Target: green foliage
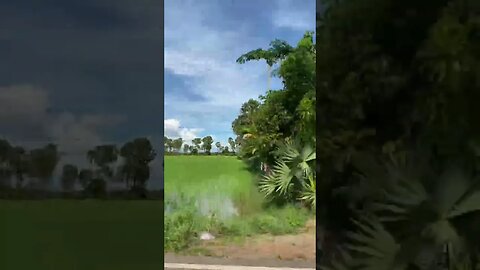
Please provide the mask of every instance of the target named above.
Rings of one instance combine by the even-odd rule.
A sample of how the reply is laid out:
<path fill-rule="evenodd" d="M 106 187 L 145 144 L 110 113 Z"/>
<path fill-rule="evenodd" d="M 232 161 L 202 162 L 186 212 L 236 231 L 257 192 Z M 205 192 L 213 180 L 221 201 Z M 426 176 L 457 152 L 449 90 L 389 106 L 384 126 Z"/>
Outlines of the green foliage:
<path fill-rule="evenodd" d="M 213 138 L 209 135 L 202 138 L 202 149 L 209 155 L 210 155 L 212 147 L 213 142 Z"/>
<path fill-rule="evenodd" d="M 287 42 L 278 39 L 271 42 L 270 46 L 267 50 L 261 49 L 257 49 L 249 52 L 241 56 L 237 59 L 237 63 L 243 64 L 248 61 L 257 60 L 265 60 L 269 66 L 273 66 L 277 62 L 285 58 L 293 49 Z"/>
<path fill-rule="evenodd" d="M 261 161 L 272 165 L 275 161 L 275 152 L 278 145 L 291 138 L 299 138 L 304 145 L 313 145 L 315 140 L 315 129 L 313 124 L 316 118 L 315 113 L 315 51 L 312 32 L 307 32 L 295 48 L 291 47 L 282 54 L 280 66 L 276 73 L 284 82 L 283 90 L 268 90 L 265 95 L 259 97 L 259 101 L 251 99 L 242 105 L 239 116 L 233 121 L 232 126 L 240 146 L 239 155 L 243 158 L 253 167 L 258 167 Z M 259 50 L 246 54 L 251 56 L 250 60 L 263 59 L 271 59 L 262 55 Z M 244 54 L 240 59 L 246 59 Z M 237 61 L 241 64 L 246 61 Z M 277 40 L 274 44 L 280 44 Z"/>
<path fill-rule="evenodd" d="M 478 161 L 469 145 L 479 140 L 480 136 L 477 120 L 480 115 L 477 103 L 480 97 L 478 74 L 480 59 L 478 40 L 480 7 L 477 1 L 452 0 L 426 1 L 359 0 L 355 1 L 328 1 L 326 11 L 320 14 L 317 32 L 317 74 L 318 106 L 317 133 L 322 154 L 319 158 L 319 174 L 322 181 L 318 184 L 319 205 L 324 227 L 329 235 L 336 235 L 336 246 L 341 245 L 348 231 L 356 232 L 366 226 L 375 227 L 379 236 L 383 229 L 393 236 L 400 249 L 400 257 L 417 266 L 432 263 L 433 259 L 438 257 L 437 250 L 446 242 L 450 243 L 453 257 L 461 258 L 467 251 L 462 247 L 475 232 L 459 228 L 459 222 L 470 229 L 469 216 L 475 216 L 469 202 L 464 210 L 472 211 L 457 220 L 453 209 L 463 209 L 462 199 L 475 200 L 473 180 L 468 178 L 478 170 Z M 388 161 L 393 157 L 399 164 L 402 159 L 394 155 L 412 147 L 417 157 L 409 161 L 409 167 L 400 170 Z M 386 235 L 379 246 L 363 242 L 357 246 L 370 246 L 362 251 L 372 253 L 372 249 L 381 249 L 383 258 L 392 258 L 393 245 L 388 244 Z M 394 269 L 405 265 L 396 261 L 382 266 L 355 266 L 345 263 L 348 269 Z M 350 222 L 351 216 L 375 214 L 373 221 Z M 455 161 L 456 168 L 449 167 L 451 161 Z M 325 250 L 329 259 L 332 250 Z M 409 238 L 413 234 L 418 241 Z M 407 237 L 413 242 L 406 244 Z M 426 158 L 423 152 L 431 153 Z M 367 240 L 373 235 L 364 235 Z M 387 200 L 395 198 L 395 203 Z"/>
<path fill-rule="evenodd" d="M 316 160 L 316 153 L 314 148 L 308 146 L 300 149 L 291 143 L 287 143 L 282 146 L 278 153 L 279 157 L 272 169 L 272 173 L 264 175 L 259 185 L 260 191 L 273 200 L 286 199 L 287 201 L 298 200 L 304 201 L 309 206 L 315 208 L 316 201 L 315 190 L 315 182 L 316 182 L 314 165 Z"/>
<path fill-rule="evenodd" d="M 362 203 L 363 207 L 354 211 L 356 216 L 366 217 L 354 222 L 355 228 L 346 234 L 349 239 L 348 249 L 351 257 L 350 265 L 355 264 L 358 268 L 350 269 L 369 269 L 374 266 L 380 269 L 405 269 L 409 265 L 414 265 L 420 269 L 430 269 L 443 257 L 441 252 L 447 244 L 451 266 L 464 262 L 465 258 L 474 258 L 480 249 L 472 236 L 478 234 L 478 229 L 467 229 L 476 226 L 480 217 L 480 181 L 477 175 L 473 174 L 472 168 L 466 167 L 462 160 L 451 158 L 440 169 L 436 167 L 435 160 L 429 152 L 416 149 L 406 153 L 394 154 L 391 162 L 380 162 L 361 155 L 359 159 L 362 176 L 358 184 L 351 186 L 347 193 L 352 205 Z"/>
<path fill-rule="evenodd" d="M 132 188 L 145 187 L 146 183 L 150 176 L 150 170 L 149 163 L 155 160 L 156 154 L 150 141 L 146 138 L 138 138 L 126 143 L 121 147 L 120 152 L 120 156 L 122 156 L 124 161 L 120 169 L 121 175 L 126 184 L 127 188 Z"/>

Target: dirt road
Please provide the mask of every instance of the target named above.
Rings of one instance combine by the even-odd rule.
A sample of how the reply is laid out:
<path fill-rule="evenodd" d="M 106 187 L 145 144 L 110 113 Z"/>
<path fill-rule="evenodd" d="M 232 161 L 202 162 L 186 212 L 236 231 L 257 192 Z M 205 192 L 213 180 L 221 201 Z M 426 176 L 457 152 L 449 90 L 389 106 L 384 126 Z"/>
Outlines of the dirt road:
<path fill-rule="evenodd" d="M 282 270 L 311 270 L 315 269 L 315 221 L 311 220 L 306 225 L 305 229 L 298 233 L 293 235 L 285 235 L 279 236 L 265 235 L 249 238 L 242 244 L 238 244 L 226 243 L 222 241 L 206 241 L 201 247 L 209 251 L 212 257 L 202 256 L 181 256 L 170 254 L 165 254 L 165 269 L 176 270 L 196 269 L 201 270 Z"/>

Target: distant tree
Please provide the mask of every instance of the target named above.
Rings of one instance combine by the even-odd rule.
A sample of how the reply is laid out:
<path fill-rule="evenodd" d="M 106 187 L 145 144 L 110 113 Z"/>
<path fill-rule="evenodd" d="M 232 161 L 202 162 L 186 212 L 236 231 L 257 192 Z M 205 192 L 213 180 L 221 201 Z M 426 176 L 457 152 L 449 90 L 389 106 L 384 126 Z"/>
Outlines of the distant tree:
<path fill-rule="evenodd" d="M 222 153 L 227 154 L 229 153 L 229 148 L 230 147 L 226 146 L 222 149 Z"/>
<path fill-rule="evenodd" d="M 222 150 L 222 146 L 220 142 L 216 142 L 215 145 L 217 148 L 220 153 Z"/>
<path fill-rule="evenodd" d="M 93 175 L 94 177 L 93 171 L 89 169 L 83 169 L 79 171 L 78 177 L 79 181 L 83 189 L 86 189 L 87 185 L 88 187 L 89 182 L 93 180 Z"/>
<path fill-rule="evenodd" d="M 228 143 L 229 143 L 230 147 L 234 153 L 235 151 L 235 140 L 234 142 L 233 138 L 229 137 L 228 139 Z"/>
<path fill-rule="evenodd" d="M 190 149 L 190 146 L 188 144 L 184 144 L 183 147 L 183 151 L 184 153 L 188 153 Z"/>
<path fill-rule="evenodd" d="M 200 144 L 202 143 L 202 139 L 200 138 L 194 138 L 192 141 L 192 142 L 194 145 L 194 146 L 198 153 L 198 150 L 200 150 Z"/>
<path fill-rule="evenodd" d="M 122 174 L 126 184 L 127 188 L 142 188 L 145 186 L 146 182 L 150 176 L 150 172 L 149 163 L 155 159 L 156 154 L 152 146 L 150 141 L 146 138 L 138 138 L 134 140 L 129 142 L 128 142 L 121 147 L 120 154 L 124 160 L 121 168 Z"/>
<path fill-rule="evenodd" d="M 97 146 L 93 149 L 87 152 L 87 157 L 90 163 L 98 167 L 95 173 L 95 178 L 101 178 L 105 180 L 111 180 L 113 176 L 113 170 L 110 165 L 118 160 L 119 151 L 116 146 L 117 145 L 109 144 L 107 145 L 101 145 Z"/>
<path fill-rule="evenodd" d="M 1 185 L 5 185 L 8 183 L 6 182 L 10 180 L 12 174 L 12 170 L 10 162 L 10 154 L 12 150 L 12 146 L 10 144 L 7 140 L 0 139 L 0 187 Z"/>
<path fill-rule="evenodd" d="M 203 150 L 204 148 L 205 153 L 210 154 L 211 152 L 213 142 L 213 138 L 209 135 L 207 136 L 205 136 L 202 140 L 203 144 L 202 145 Z"/>
<path fill-rule="evenodd" d="M 44 147 L 32 150 L 31 150 L 29 155 L 30 159 L 28 172 L 30 176 L 36 178 L 40 181 L 39 183 L 42 188 L 47 188 L 51 183 L 52 176 L 60 158 L 57 150 L 57 146 L 53 144 L 49 144 Z M 19 147 L 19 153 L 24 152 Z"/>
<path fill-rule="evenodd" d="M 66 164 L 63 166 L 61 180 L 63 190 L 66 191 L 72 191 L 75 185 L 76 180 L 78 179 L 79 173 L 78 168 L 74 165 L 70 164 Z"/>
<path fill-rule="evenodd" d="M 174 140 L 173 139 L 172 145 L 176 152 L 180 152 L 181 149 L 183 144 L 184 143 L 182 138 L 178 138 Z"/>
<path fill-rule="evenodd" d="M 171 144 L 171 139 L 165 136 L 164 137 L 164 148 L 165 152 L 169 152 L 169 149 L 171 148 L 169 148 Z"/>
<path fill-rule="evenodd" d="M 10 155 L 9 160 L 10 158 L 10 168 L 12 172 L 16 179 L 16 187 L 19 188 L 23 187 L 24 177 L 24 175 L 28 173 L 29 167 L 29 156 L 25 149 L 24 148 L 19 146 L 14 146 L 16 147 L 11 148 Z"/>

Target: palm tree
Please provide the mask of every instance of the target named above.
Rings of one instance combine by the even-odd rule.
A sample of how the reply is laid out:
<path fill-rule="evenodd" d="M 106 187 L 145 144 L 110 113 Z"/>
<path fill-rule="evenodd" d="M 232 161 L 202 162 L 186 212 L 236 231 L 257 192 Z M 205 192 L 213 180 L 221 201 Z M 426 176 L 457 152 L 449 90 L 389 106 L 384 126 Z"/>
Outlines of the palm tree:
<path fill-rule="evenodd" d="M 270 47 L 266 50 L 260 48 L 255 50 L 250 51 L 244 54 L 237 59 L 237 63 L 243 64 L 249 61 L 256 60 L 265 60 L 267 64 L 267 90 L 270 90 L 270 84 L 272 73 L 272 69 L 273 65 L 279 61 L 283 60 L 287 55 L 293 51 L 293 47 L 286 42 L 281 40 L 276 39 L 270 43 Z"/>
<path fill-rule="evenodd" d="M 271 172 L 265 175 L 260 183 L 260 190 L 264 193 L 266 197 L 270 197 L 291 200 L 299 200 L 307 203 L 314 209 L 316 205 L 316 197 L 315 188 L 316 184 L 315 167 L 316 153 L 314 148 L 309 146 L 301 147 L 290 142 L 286 142 L 279 150 L 279 157 L 276 161 Z"/>
<path fill-rule="evenodd" d="M 383 166 L 369 161 L 363 168 L 369 166 L 370 170 L 363 170 L 364 181 L 358 185 L 351 188 L 348 193 L 362 192 L 371 199 L 363 204 L 363 210 L 357 210 L 357 216 L 367 217 L 355 221 L 356 229 L 347 235 L 351 242 L 346 245 L 349 257 L 327 269 L 375 269 L 409 269 L 414 266 L 418 269 L 431 269 L 441 261 L 450 269 L 464 263 L 478 264 L 480 248 L 478 241 L 480 218 L 480 180 L 471 170 L 455 160 L 450 161 L 441 169 L 428 164 L 429 158 L 418 153 L 414 153 L 419 158 L 415 159 L 410 155 L 405 155 L 401 158 L 395 157 Z M 365 192 L 368 186 L 370 191 Z"/>

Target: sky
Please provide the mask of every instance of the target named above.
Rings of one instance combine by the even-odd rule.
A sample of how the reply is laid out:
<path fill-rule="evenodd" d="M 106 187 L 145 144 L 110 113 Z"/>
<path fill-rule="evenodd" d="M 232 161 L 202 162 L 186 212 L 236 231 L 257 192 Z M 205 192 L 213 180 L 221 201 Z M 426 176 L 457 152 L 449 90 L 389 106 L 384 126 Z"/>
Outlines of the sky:
<path fill-rule="evenodd" d="M 161 150 L 163 131 L 160 120 L 163 116 L 163 65 L 162 61 L 163 39 L 162 1 L 154 0 L 24 0 L 20 1 L 0 0 L 0 137 L 29 148 L 52 142 L 57 144 L 64 155 L 57 167 L 57 173 L 66 162 L 86 166 L 85 152 L 97 144 L 114 143 L 120 145 L 133 138 L 148 136 L 157 150 Z M 153 162 L 149 187 L 156 188 L 162 186 L 161 156 Z"/>
<path fill-rule="evenodd" d="M 305 32 L 315 30 L 315 0 L 309 0 L 185 0 L 165 0 L 165 7 L 164 58 L 165 74 L 165 105 L 164 134 L 171 138 L 182 137 L 189 144 L 193 138 L 210 135 L 225 146 L 228 137 L 234 137 L 231 124 L 238 114 L 242 104 L 251 98 L 256 98 L 267 91 L 267 66 L 265 62 L 251 62 L 241 65 L 235 62 L 240 55 L 256 48 L 267 48 L 270 42 L 276 38 L 284 40 L 295 46 Z M 279 90 L 282 86 L 278 78 L 271 81 L 271 88 Z"/>

